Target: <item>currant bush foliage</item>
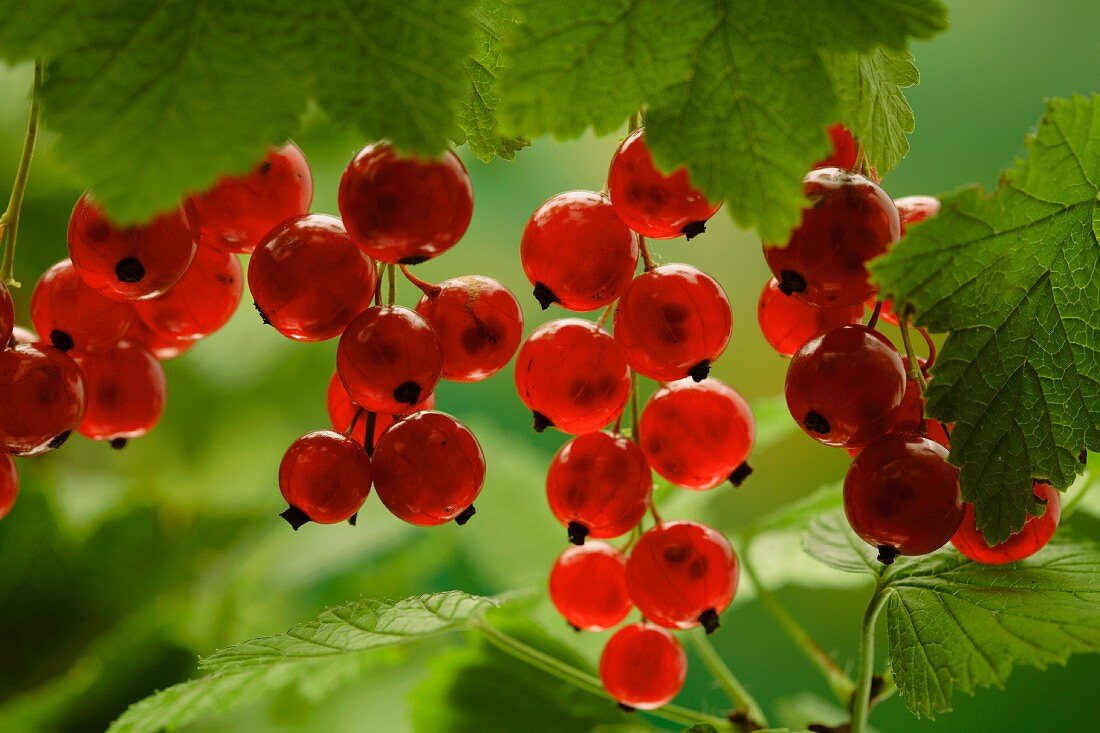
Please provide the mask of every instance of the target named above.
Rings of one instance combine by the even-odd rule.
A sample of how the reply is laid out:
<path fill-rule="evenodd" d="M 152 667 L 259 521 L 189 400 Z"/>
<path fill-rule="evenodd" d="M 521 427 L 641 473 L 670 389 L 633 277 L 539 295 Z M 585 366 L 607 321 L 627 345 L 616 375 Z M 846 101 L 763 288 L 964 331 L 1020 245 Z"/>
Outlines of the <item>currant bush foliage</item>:
<path fill-rule="evenodd" d="M 1036 133 L 1027 141 L 1028 158 L 1003 174 L 1000 188 L 990 196 L 973 186 L 944 198 L 941 214 L 919 227 L 873 267 L 886 294 L 915 307 L 919 322 L 938 332 L 950 332 L 930 383 L 928 411 L 955 426 L 951 435 L 951 461 L 962 468 L 961 483 L 964 499 L 974 503 L 978 526 L 990 542 L 1000 542 L 1023 526 L 1028 511 L 1034 509 L 1032 478 L 1047 480 L 1064 491 L 1082 468 L 1083 450 L 1100 448 L 1100 290 L 1096 286 L 1100 263 L 1097 223 L 1100 211 L 1100 96 L 1051 101 Z"/>

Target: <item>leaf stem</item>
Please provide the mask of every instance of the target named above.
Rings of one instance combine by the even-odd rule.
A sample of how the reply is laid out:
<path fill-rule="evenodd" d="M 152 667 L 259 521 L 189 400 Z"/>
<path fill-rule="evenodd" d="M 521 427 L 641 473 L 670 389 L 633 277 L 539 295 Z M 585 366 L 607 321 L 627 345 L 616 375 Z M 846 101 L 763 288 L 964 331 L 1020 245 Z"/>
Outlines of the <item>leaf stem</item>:
<path fill-rule="evenodd" d="M 401 264 L 400 269 L 402 273 L 407 280 L 418 288 L 426 295 L 430 298 L 433 298 L 441 292 L 441 288 L 439 285 L 430 283 L 418 277 L 412 273 L 406 265 Z"/>
<path fill-rule="evenodd" d="M 745 729 L 752 730 L 768 726 L 767 719 L 760 706 L 732 672 L 714 648 L 709 638 L 701 628 L 686 634 L 688 640 L 700 657 L 704 665 L 723 689 L 727 697 L 737 710 L 744 713 Z"/>
<path fill-rule="evenodd" d="M 871 692 L 875 664 L 874 651 L 875 631 L 877 618 L 888 596 L 887 590 L 882 587 L 881 577 L 863 617 L 859 650 L 859 673 L 856 690 L 851 702 L 851 733 L 865 733 L 871 704 Z"/>
<path fill-rule="evenodd" d="M 909 378 L 916 381 L 920 388 L 922 395 L 927 389 L 927 384 L 913 347 L 909 327 L 909 314 L 907 311 L 903 318 L 899 318 L 899 327 L 908 359 Z"/>
<path fill-rule="evenodd" d="M 7 208 L 0 217 L 0 244 L 7 240 L 3 252 L 3 260 L 0 266 L 0 280 L 12 287 L 19 287 L 19 283 L 13 278 L 14 259 L 21 207 L 25 192 L 37 136 L 41 105 L 41 93 L 44 77 L 44 63 L 37 59 L 34 64 L 34 71 L 28 124 L 21 155 Z"/>

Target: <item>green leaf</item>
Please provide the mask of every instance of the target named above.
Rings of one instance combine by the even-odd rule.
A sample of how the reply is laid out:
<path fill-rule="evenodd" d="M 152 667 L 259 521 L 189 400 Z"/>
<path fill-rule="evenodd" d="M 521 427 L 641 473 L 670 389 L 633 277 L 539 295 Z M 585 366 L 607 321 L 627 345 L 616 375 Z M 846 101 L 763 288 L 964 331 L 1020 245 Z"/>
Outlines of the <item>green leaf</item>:
<path fill-rule="evenodd" d="M 928 391 L 928 412 L 953 424 L 951 460 L 960 466 L 963 497 L 974 504 L 978 526 L 993 544 L 1020 530 L 1033 503 L 1031 479 L 1043 479 L 1064 490 L 1082 468 L 1079 458 L 1085 448 L 1100 449 L 1100 292 L 1095 283 L 1100 261 L 1097 231 L 1100 172 L 1100 96 L 1050 101 L 1037 133 L 1028 139 L 1028 158 L 1003 174 L 1001 187 L 990 196 L 973 186 L 943 198 L 941 214 L 922 225 L 872 267 L 887 296 L 916 308 L 918 322 L 937 332 L 949 332 Z"/>
<path fill-rule="evenodd" d="M 859 538 L 850 528 L 843 511 L 833 511 L 814 520 L 803 538 L 802 546 L 806 554 L 838 570 L 850 573 L 860 573 L 869 572 L 874 575 L 881 575 L 884 566 L 876 560 L 877 551 Z"/>

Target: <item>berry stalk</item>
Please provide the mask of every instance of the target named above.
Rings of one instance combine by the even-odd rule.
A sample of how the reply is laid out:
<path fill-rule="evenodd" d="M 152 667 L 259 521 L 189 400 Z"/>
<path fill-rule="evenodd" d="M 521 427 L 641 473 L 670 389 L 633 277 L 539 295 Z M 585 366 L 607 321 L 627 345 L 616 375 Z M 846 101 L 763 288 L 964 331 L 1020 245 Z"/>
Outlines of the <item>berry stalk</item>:
<path fill-rule="evenodd" d="M 742 729 L 750 731 L 768 727 L 768 722 L 760 706 L 732 672 L 714 648 L 705 632 L 697 630 L 686 634 L 686 636 L 707 669 L 722 688 L 728 699 L 736 708 L 735 715 Z"/>
<path fill-rule="evenodd" d="M 20 213 L 36 141 L 41 104 L 41 93 L 44 76 L 44 63 L 39 60 L 34 63 L 34 70 L 28 126 L 20 159 L 7 208 L 0 217 L 0 245 L 6 240 L 2 264 L 0 264 L 0 280 L 10 286 L 19 288 L 19 283 L 12 278 Z"/>
<path fill-rule="evenodd" d="M 874 651 L 875 629 L 878 616 L 888 597 L 888 592 L 881 586 L 881 576 L 863 618 L 859 650 L 859 674 L 856 690 L 851 702 L 851 733 L 865 733 L 872 700 L 872 684 L 874 680 Z"/>
<path fill-rule="evenodd" d="M 908 359 L 909 378 L 916 381 L 920 387 L 922 395 L 927 389 L 927 384 L 914 350 L 909 329 L 909 313 L 907 311 L 904 317 L 899 320 L 899 327 Z"/>

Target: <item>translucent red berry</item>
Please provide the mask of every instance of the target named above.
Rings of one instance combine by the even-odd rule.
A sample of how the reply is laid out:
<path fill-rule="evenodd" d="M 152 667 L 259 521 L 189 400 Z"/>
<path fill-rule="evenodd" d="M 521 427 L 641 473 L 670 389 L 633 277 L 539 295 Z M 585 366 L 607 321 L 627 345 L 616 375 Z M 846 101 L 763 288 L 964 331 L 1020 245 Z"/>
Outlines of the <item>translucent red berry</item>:
<path fill-rule="evenodd" d="M 865 445 L 887 431 L 893 423 L 905 394 L 906 376 L 902 360 L 893 345 L 878 332 L 865 326 L 856 324 L 834 328 L 808 342 L 792 357 L 787 373 L 785 391 L 787 404 L 791 414 L 807 434 L 826 445 L 849 447 Z"/>
<path fill-rule="evenodd" d="M 515 369 L 516 388 L 521 399 L 534 414 L 535 429 L 540 432 L 550 425 L 569 434 L 580 435 L 597 431 L 621 413 L 630 393 L 630 371 L 621 349 L 609 333 L 590 321 L 578 319 L 561 319 L 544 324 L 531 333 L 518 352 Z"/>
<path fill-rule="evenodd" d="M 559 556 L 552 569 L 549 580 L 549 595 L 556 608 L 574 628 L 579 630 L 600 631 L 616 626 L 625 618 L 633 606 L 627 591 L 625 576 L 625 558 L 620 551 L 603 542 L 589 542 L 582 546 L 571 547 Z"/>
<path fill-rule="evenodd" d="M 619 218 L 606 196 L 590 191 L 571 191 L 554 196 L 542 204 L 531 216 L 522 235 L 520 254 L 524 272 L 534 287 L 534 295 L 544 309 L 554 302 L 571 311 L 590 311 L 608 305 L 620 296 L 634 276 L 640 251 L 637 236 Z"/>
<path fill-rule="evenodd" d="M 339 188 L 339 211 L 352 240 L 375 260 L 388 263 L 416 264 L 438 256 L 452 247 L 461 239 L 470 222 L 473 206 L 473 190 L 468 174 L 460 159 L 449 150 L 438 161 L 400 155 L 388 143 L 375 143 L 365 147 L 356 154 L 343 174 Z"/>
<path fill-rule="evenodd" d="M 677 486 L 695 490 L 711 489 L 727 480 L 738 486 L 752 472 L 746 462 L 755 438 L 755 425 L 751 409 L 741 395 L 720 380 L 712 378 L 697 384 L 688 378 L 664 385 L 651 396 L 642 413 L 639 431 L 641 447 L 650 465 L 662 476 Z"/>
<path fill-rule="evenodd" d="M 0 447 L 14 455 L 36 455 L 61 446 L 80 422 L 85 410 L 85 388 L 80 369 L 70 357 L 56 348 L 40 344 L 20 344 L 0 352 Z"/>
<path fill-rule="evenodd" d="M 241 265 L 236 255 L 204 246 L 200 247 L 191 266 L 185 275 L 164 294 L 156 298 L 136 303 L 135 307 L 139 317 L 150 329 L 176 340 L 197 340 L 211 335 L 227 323 L 239 305 L 243 289 L 243 274 Z"/>
<path fill-rule="evenodd" d="M 1061 494 L 1048 483 L 1037 482 L 1032 486 L 1036 503 L 1045 504 L 1045 510 L 1041 516 L 1028 515 L 1023 528 L 1000 544 L 990 546 L 976 526 L 973 505 L 968 503 L 964 505 L 964 516 L 961 524 L 951 540 L 956 549 L 970 559 L 983 564 L 1004 564 L 1026 559 L 1044 547 L 1053 536 L 1059 524 L 1061 515 Z"/>
<path fill-rule="evenodd" d="M 893 200 L 898 212 L 902 233 L 904 234 L 907 228 L 922 222 L 938 214 L 942 203 L 934 197 L 923 195 L 912 196 L 900 198 Z"/>
<path fill-rule="evenodd" d="M 88 192 L 78 200 L 69 222 L 68 241 L 70 258 L 80 277 L 92 288 L 108 298 L 119 300 L 135 300 L 155 297 L 163 293 L 183 276 L 194 258 L 199 235 L 198 218 L 193 204 L 188 200 L 174 210 L 160 214 L 147 224 L 122 227 L 110 222 Z"/>
<path fill-rule="evenodd" d="M 844 481 L 844 507 L 850 526 L 864 541 L 878 549 L 880 562 L 890 564 L 897 555 L 922 555 L 932 552 L 948 542 L 962 523 L 964 511 L 959 488 L 959 470 L 947 462 L 948 450 L 941 445 L 916 433 L 889 433 L 864 448 L 851 464 Z"/>
<path fill-rule="evenodd" d="M 109 299 L 87 286 L 77 273 L 70 260 L 63 260 L 53 266 L 42 275 L 33 292 L 31 303 L 31 316 L 35 329 L 55 347 L 64 351 L 103 348 L 114 344 L 122 339 L 134 316 L 134 308 L 131 304 Z"/>
<path fill-rule="evenodd" d="M 568 530 L 569 539 L 576 544 L 583 544 L 586 537 L 603 538 L 617 537 L 634 528 L 644 516 L 648 506 L 652 485 L 650 469 L 643 454 L 634 441 L 617 434 L 595 432 L 574 438 L 563 445 L 550 463 L 547 478 L 547 496 L 550 507 L 555 516 Z"/>
<path fill-rule="evenodd" d="M 0 519 L 4 518 L 11 510 L 18 496 L 19 480 L 15 464 L 7 454 L 0 452 Z"/>
<path fill-rule="evenodd" d="M 244 175 L 223 177 L 209 190 L 192 198 L 199 215 L 202 243 L 227 252 L 247 253 L 253 250 L 270 229 L 284 221 L 307 213 L 313 197 L 313 179 L 307 160 L 299 147 L 291 141 L 281 147 L 270 150 L 259 165 Z"/>
<path fill-rule="evenodd" d="M 253 253 L 248 268 L 248 284 L 257 308 L 264 320 L 285 336 L 300 341 L 323 341 L 339 335 L 355 317 L 369 307 L 377 285 L 375 263 L 352 244 L 340 220 L 328 215 L 312 214 L 285 222 L 267 235 Z"/>
<path fill-rule="evenodd" d="M 673 635 L 664 629 L 647 623 L 639 623 L 624 627 L 617 631 L 606 644 L 601 656 L 599 670 L 601 681 L 606 691 L 621 705 L 631 708 L 645 710 L 656 709 L 669 703 L 680 691 L 686 678 L 687 660 L 682 647 Z"/>
<path fill-rule="evenodd" d="M 707 377 L 712 363 L 724 352 L 729 341 L 732 325 L 732 315 L 729 300 L 718 282 L 702 271 L 685 264 L 670 264 L 657 267 L 634 279 L 623 293 L 615 312 L 614 337 L 622 347 L 630 367 L 642 375 L 658 381 L 671 381 L 690 376 L 698 382 Z"/>
<path fill-rule="evenodd" d="M 6 285 L 0 280 L 0 349 L 11 340 L 15 323 L 14 304 Z"/>
<path fill-rule="evenodd" d="M 809 172 L 804 180 L 804 193 L 812 205 L 802 212 L 801 224 L 792 234 L 787 246 L 764 244 L 764 254 L 781 290 L 819 307 L 841 307 L 862 303 L 875 293 L 866 264 L 886 251 L 901 236 L 897 211 L 891 199 L 878 185 L 860 174 L 836 168 L 825 168 Z"/>
<path fill-rule="evenodd" d="M 523 318 L 519 304 L 511 291 L 494 279 L 481 276 L 466 276 L 447 280 L 429 289 L 416 305 L 416 311 L 431 324 L 440 340 L 444 355 L 443 378 L 461 382 L 471 382 L 483 380 L 502 369 L 513 356 L 522 338 Z"/>
<path fill-rule="evenodd" d="M 162 415 L 167 396 L 167 381 L 162 367 L 154 355 L 139 344 L 124 341 L 109 348 L 88 352 L 73 352 L 84 378 L 88 405 L 78 428 L 82 435 L 94 440 L 119 441 L 140 437 L 152 430 Z"/>
<path fill-rule="evenodd" d="M 728 607 L 736 592 L 739 578 L 739 563 L 733 548 L 722 534 L 707 526 L 689 521 L 660 523 L 643 534 L 631 551 L 626 564 L 627 587 L 634 603 L 647 620 L 668 628 L 687 629 L 702 625 L 709 634 L 718 627 L 720 614 Z"/>
<path fill-rule="evenodd" d="M 762 290 L 757 307 L 758 322 L 763 335 L 770 345 L 782 356 L 791 356 L 809 340 L 832 328 L 843 325 L 860 323 L 863 315 L 863 307 L 859 305 L 836 308 L 819 308 L 782 293 L 775 278 L 770 278 Z"/>
<path fill-rule="evenodd" d="M 434 526 L 453 520 L 464 525 L 474 513 L 473 503 L 481 491 L 485 475 L 485 461 L 481 448 L 471 431 L 457 419 L 444 413 L 427 410 L 414 413 L 397 420 L 379 437 L 374 454 L 375 483 L 377 495 L 390 512 L 402 520 L 418 526 Z"/>
<path fill-rule="evenodd" d="M 279 467 L 279 484 L 282 495 L 290 507 L 281 516 L 296 530 L 306 522 L 311 521 L 321 524 L 333 524 L 348 520 L 359 511 L 370 491 L 372 480 L 372 468 L 370 458 L 360 444 L 335 432 L 324 430 L 310 433 L 294 441 L 285 454 Z"/>
<path fill-rule="evenodd" d="M 337 369 L 343 384 L 354 401 L 369 411 L 387 414 L 400 414 L 425 399 L 435 388 L 442 374 L 443 352 L 439 340 L 430 324 L 416 312 L 400 306 L 371 307 L 352 320 L 341 337 L 337 352 Z"/>
<path fill-rule="evenodd" d="M 703 232 L 705 222 L 715 214 L 721 206 L 721 202 L 714 204 L 707 200 L 703 193 L 692 186 L 687 169 L 682 166 L 667 176 L 658 170 L 646 145 L 643 128 L 634 131 L 622 142 L 612 158 L 608 178 L 609 197 L 617 214 L 628 227 L 644 236 L 659 239 L 668 239 L 683 235 L 689 239 Z"/>
<path fill-rule="evenodd" d="M 158 359 L 162 361 L 177 358 L 190 349 L 197 342 L 190 340 L 178 339 L 162 333 L 152 331 L 139 316 L 131 320 L 131 323 L 125 335 L 125 339 L 141 345 Z"/>
<path fill-rule="evenodd" d="M 853 135 L 841 122 L 830 126 L 827 130 L 832 146 L 832 151 L 829 156 L 815 163 L 812 167 L 816 169 L 832 167 L 850 170 L 855 167 L 858 155 L 858 147 Z"/>
<path fill-rule="evenodd" d="M 356 416 L 360 409 L 351 399 L 339 378 L 338 373 L 334 372 L 329 384 L 327 394 L 327 409 L 334 431 L 344 433 L 355 422 L 354 428 L 350 436 L 361 445 L 366 445 L 367 416 L 363 413 L 356 421 Z M 373 438 L 376 442 L 382 432 L 394 422 L 395 416 L 388 414 L 376 414 Z M 435 409 L 435 397 L 433 393 L 401 414 L 405 414 L 422 410 Z"/>

